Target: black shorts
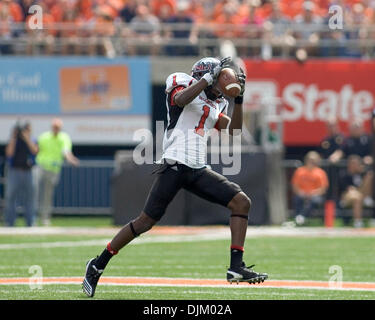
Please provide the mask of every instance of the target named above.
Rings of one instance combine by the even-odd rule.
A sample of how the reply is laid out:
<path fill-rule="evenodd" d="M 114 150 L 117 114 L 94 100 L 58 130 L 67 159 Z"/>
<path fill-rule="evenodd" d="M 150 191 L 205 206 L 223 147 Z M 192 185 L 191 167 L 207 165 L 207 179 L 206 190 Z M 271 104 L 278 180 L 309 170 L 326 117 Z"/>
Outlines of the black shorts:
<path fill-rule="evenodd" d="M 220 204 L 226 207 L 236 194 L 242 191 L 239 185 L 230 181 L 225 177 L 208 168 L 194 169 L 182 164 L 171 165 L 166 163 L 162 165 L 156 172 L 157 176 L 152 186 L 146 201 L 143 211 L 152 218 L 157 221 L 161 219 L 165 212 L 167 207 L 179 190 L 183 188 L 202 198 L 214 203 Z"/>

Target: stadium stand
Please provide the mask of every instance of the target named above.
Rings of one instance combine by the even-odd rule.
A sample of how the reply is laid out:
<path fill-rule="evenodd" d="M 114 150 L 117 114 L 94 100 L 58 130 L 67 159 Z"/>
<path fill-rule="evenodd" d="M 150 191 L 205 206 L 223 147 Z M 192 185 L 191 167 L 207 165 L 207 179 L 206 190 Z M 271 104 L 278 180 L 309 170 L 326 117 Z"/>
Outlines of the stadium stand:
<path fill-rule="evenodd" d="M 162 0 L 56 0 L 1 0 L 0 5 L 0 54 L 57 55 L 73 54 L 78 55 L 103 55 L 107 56 L 144 54 L 161 55 L 201 55 L 209 50 L 217 50 L 222 40 L 231 40 L 237 48 L 239 55 L 267 57 L 292 57 L 298 49 L 304 48 L 310 57 L 373 57 L 375 36 L 375 1 L 345 0 L 341 1 L 325 0 L 304 1 L 241 0 L 192 1 Z M 345 28 L 328 33 L 329 7 L 339 3 L 342 9 Z M 29 12 L 31 5 L 39 5 L 43 11 L 43 29 L 31 32 L 29 21 L 34 11 Z M 147 31 L 152 27 L 152 32 Z"/>

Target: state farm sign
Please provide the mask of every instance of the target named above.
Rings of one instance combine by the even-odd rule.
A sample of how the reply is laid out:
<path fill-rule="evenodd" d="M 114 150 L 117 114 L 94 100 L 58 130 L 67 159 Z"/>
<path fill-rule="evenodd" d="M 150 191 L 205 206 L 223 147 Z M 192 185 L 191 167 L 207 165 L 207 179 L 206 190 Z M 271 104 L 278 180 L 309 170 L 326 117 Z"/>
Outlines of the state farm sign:
<path fill-rule="evenodd" d="M 337 117 L 344 132 L 347 132 L 347 125 L 354 117 L 360 117 L 365 120 L 371 119 L 371 111 L 375 106 L 375 62 L 338 61 L 310 61 L 303 65 L 293 61 L 282 61 L 258 62 L 246 60 L 247 73 L 246 94 L 245 99 L 247 108 L 268 108 L 272 114 L 277 104 L 282 104 L 282 117 L 284 121 L 284 144 L 289 145 L 316 145 L 326 135 L 324 121 L 329 117 L 333 116 Z M 369 129 L 369 121 L 365 124 Z"/>

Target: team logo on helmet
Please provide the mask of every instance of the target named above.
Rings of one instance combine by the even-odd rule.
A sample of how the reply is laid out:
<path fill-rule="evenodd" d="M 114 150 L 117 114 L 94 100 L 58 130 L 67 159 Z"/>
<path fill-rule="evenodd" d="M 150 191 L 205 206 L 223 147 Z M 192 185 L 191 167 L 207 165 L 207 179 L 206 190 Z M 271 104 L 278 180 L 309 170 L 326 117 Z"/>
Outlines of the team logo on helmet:
<path fill-rule="evenodd" d="M 220 60 L 219 60 L 215 58 L 209 57 L 207 58 L 203 58 L 198 61 L 193 65 L 191 74 L 193 78 L 197 79 L 195 80 L 200 80 L 205 73 L 209 72 L 213 69 L 218 65 L 220 64 Z"/>

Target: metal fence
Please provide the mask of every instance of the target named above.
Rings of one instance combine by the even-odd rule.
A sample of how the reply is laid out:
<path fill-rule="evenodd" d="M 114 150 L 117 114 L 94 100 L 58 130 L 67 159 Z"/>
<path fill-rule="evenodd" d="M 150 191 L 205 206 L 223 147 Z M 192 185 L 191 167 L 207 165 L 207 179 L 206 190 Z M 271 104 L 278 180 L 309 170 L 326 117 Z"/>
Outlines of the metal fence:
<path fill-rule="evenodd" d="M 41 30 L 37 29 L 31 30 L 26 23 L 12 23 L 2 27 L 9 31 L 9 35 L 0 37 L 0 53 L 5 54 L 49 55 L 56 54 L 102 55 L 110 57 L 121 55 L 189 55 L 193 56 L 212 55 L 219 55 L 223 41 L 230 41 L 242 56 L 251 56 L 280 57 L 287 58 L 294 57 L 296 48 L 308 48 L 312 56 L 336 57 L 335 56 L 375 57 L 375 25 L 354 25 L 346 24 L 342 30 L 331 30 L 327 23 L 274 23 L 267 21 L 263 25 L 251 24 L 226 24 L 204 23 L 200 24 L 174 23 L 160 23 L 155 30 L 150 30 L 148 24 L 144 31 L 140 25 L 135 31 L 131 24 L 115 20 L 97 25 L 90 22 L 79 24 L 66 22 L 62 23 L 44 24 Z M 142 52 L 137 51 L 140 47 Z"/>
<path fill-rule="evenodd" d="M 58 185 L 55 190 L 53 214 L 108 215 L 111 213 L 111 189 L 110 187 L 111 179 L 115 165 L 114 161 L 110 160 L 81 160 L 79 168 L 66 165 L 63 166 Z M 4 208 L 4 202 L 6 183 L 6 168 L 4 158 L 0 158 L 0 213 Z"/>
<path fill-rule="evenodd" d="M 54 213 L 63 214 L 88 214 L 92 215 L 97 214 L 110 214 L 111 210 L 111 198 L 110 189 L 111 178 L 114 168 L 114 161 L 110 160 L 88 160 L 80 162 L 80 167 L 64 166 L 62 170 L 59 183 L 55 191 L 54 208 Z"/>

